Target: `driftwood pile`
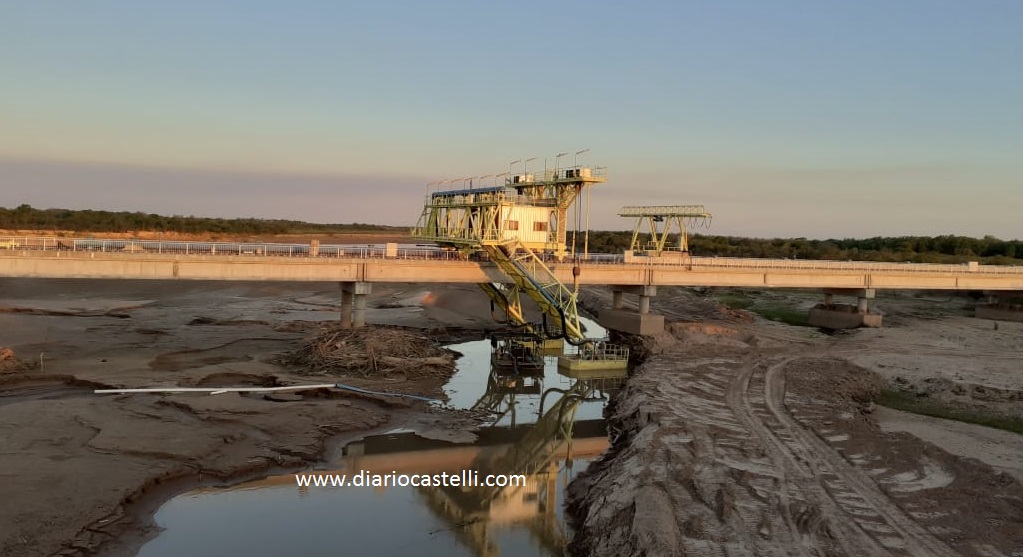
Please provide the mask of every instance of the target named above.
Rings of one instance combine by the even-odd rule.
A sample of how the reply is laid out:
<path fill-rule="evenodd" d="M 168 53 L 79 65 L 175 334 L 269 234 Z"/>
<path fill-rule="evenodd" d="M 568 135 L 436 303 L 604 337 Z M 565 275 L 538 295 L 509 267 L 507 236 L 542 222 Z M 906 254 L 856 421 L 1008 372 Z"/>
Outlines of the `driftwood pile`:
<path fill-rule="evenodd" d="M 430 338 L 418 332 L 395 328 L 371 326 L 348 330 L 333 325 L 322 330 L 297 350 L 282 357 L 281 362 L 296 369 L 298 373 L 309 375 L 356 375 L 366 377 L 378 377 L 402 375 L 410 379 L 417 379 L 429 377 L 449 377 L 454 370 L 455 352 L 442 348 Z"/>

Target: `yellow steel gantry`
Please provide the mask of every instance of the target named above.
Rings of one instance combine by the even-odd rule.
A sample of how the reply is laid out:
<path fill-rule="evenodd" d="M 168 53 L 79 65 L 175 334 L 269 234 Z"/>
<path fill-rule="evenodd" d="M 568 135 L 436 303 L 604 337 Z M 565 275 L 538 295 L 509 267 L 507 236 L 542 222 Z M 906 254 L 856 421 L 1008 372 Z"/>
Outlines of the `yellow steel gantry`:
<path fill-rule="evenodd" d="M 480 284 L 481 288 L 511 321 L 538 335 L 545 335 L 541 327 L 528 323 L 523 313 L 521 295 L 531 298 L 562 335 L 574 344 L 587 343 L 579 319 L 576 300 L 577 293 L 559 281 L 547 263 L 563 260 L 568 253 L 567 245 L 569 224 L 568 211 L 585 187 L 606 182 L 606 167 L 577 166 L 545 170 L 539 178 L 523 169 L 523 174 L 507 175 L 502 186 L 476 187 L 430 192 L 419 219 L 411 234 L 413 238 L 460 250 L 466 254 L 484 252 L 512 281 L 506 284 Z M 619 350 L 614 359 L 622 357 Z M 592 353 L 592 343 L 587 344 Z"/>
<path fill-rule="evenodd" d="M 543 334 L 536 325 L 528 323 L 522 309 L 521 295 L 527 295 L 550 318 L 553 326 L 575 341 L 586 339 L 578 318 L 576 294 L 557 279 L 545 261 L 560 260 L 566 255 L 569 223 L 568 211 L 585 187 L 606 181 L 606 167 L 575 167 L 545 171 L 539 178 L 527 173 L 507 177 L 503 186 L 469 188 L 432 192 L 428 197 L 418 222 L 412 231 L 412 237 L 469 252 L 483 251 L 512 279 L 511 283 L 499 285 L 486 283 L 479 285 L 495 304 L 503 310 L 511 321 L 536 334 Z"/>
<path fill-rule="evenodd" d="M 643 253 L 660 255 L 665 251 L 678 251 L 684 254 L 689 253 L 688 230 L 699 226 L 708 227 L 713 216 L 701 205 L 677 205 L 675 206 L 626 206 L 621 209 L 618 216 L 638 218 L 634 229 L 630 249 L 635 253 Z M 677 248 L 668 244 L 669 237 L 676 223 L 679 235 Z M 649 240 L 645 243 L 640 243 L 640 231 L 644 223 L 649 224 Z"/>

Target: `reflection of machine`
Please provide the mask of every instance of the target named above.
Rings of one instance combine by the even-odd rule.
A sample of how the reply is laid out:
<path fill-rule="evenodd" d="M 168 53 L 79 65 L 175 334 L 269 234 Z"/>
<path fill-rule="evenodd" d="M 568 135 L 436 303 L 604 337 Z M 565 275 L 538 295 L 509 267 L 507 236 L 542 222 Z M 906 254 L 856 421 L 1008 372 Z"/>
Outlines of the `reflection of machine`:
<path fill-rule="evenodd" d="M 568 390 L 548 389 L 541 398 L 541 405 L 547 396 L 556 392 L 563 395 L 547 409 L 527 432 L 513 444 L 480 451 L 473 460 L 471 468 L 482 474 L 522 474 L 527 478 L 526 485 L 501 487 L 480 485 L 468 487 L 425 487 L 420 489 L 432 509 L 461 530 L 459 539 L 478 555 L 495 555 L 496 550 L 490 530 L 492 526 L 520 523 L 527 525 L 532 536 L 547 555 L 562 555 L 566 540 L 563 528 L 556 515 L 558 493 L 567 485 L 568 477 L 560 486 L 558 481 L 559 459 L 568 463 L 581 454 L 573 445 L 576 409 L 580 403 L 593 397 L 593 387 L 586 381 L 576 381 Z M 606 441 L 601 430 L 599 434 L 602 444 Z"/>

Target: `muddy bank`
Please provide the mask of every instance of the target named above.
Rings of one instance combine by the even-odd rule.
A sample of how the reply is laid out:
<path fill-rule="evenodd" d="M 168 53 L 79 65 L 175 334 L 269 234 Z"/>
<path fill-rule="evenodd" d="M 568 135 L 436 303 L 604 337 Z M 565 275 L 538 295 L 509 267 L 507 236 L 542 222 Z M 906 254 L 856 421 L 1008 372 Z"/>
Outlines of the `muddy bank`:
<path fill-rule="evenodd" d="M 874 419 L 871 398 L 889 384 L 889 379 L 848 360 L 855 337 L 834 339 L 809 330 L 744 319 L 688 293 L 670 293 L 660 298 L 664 312 L 690 321 L 673 325 L 670 333 L 648 340 L 649 354 L 616 402 L 611 417 L 612 450 L 570 485 L 568 500 L 576 534 L 569 549 L 572 555 L 1013 555 L 1023 551 L 1023 488 L 1012 476 L 976 460 L 955 455 L 909 434 L 883 432 Z M 916 364 L 944 356 L 940 350 L 920 350 Z M 914 338 L 910 323 L 891 334 L 902 340 Z M 926 337 L 916 339 L 916 347 L 927 344 Z M 866 344 L 857 353 L 870 354 Z"/>
<path fill-rule="evenodd" d="M 336 442 L 383 428 L 403 427 L 440 431 L 469 428 L 472 421 L 466 414 L 434 411 L 419 402 L 346 393 L 335 390 L 310 390 L 271 395 L 227 393 L 218 395 L 94 395 L 96 387 L 231 386 L 323 383 L 326 377 L 367 389 L 439 396 L 444 379 L 435 373 L 427 377 L 335 375 L 310 378 L 273 363 L 273 357 L 297 347 L 323 321 L 337 320 L 337 285 L 171 283 L 2 280 L 0 307 L 39 310 L 0 312 L 0 344 L 42 363 L 36 369 L 0 374 L 0 555 L 57 555 L 132 554 L 143 540 L 157 533 L 149 515 L 160 502 L 195 485 L 236 481 L 278 470 L 294 470 L 331 459 Z M 395 320 L 436 329 L 442 322 L 427 304 L 402 317 L 392 310 L 370 310 L 370 319 Z M 487 317 L 460 312 L 458 325 L 481 326 Z M 459 336 L 459 329 L 437 332 L 449 338 Z M 403 295 L 416 296 L 420 289 L 410 285 Z M 397 288 L 385 291 L 385 298 L 402 292 Z M 440 308 L 445 315 L 458 309 Z"/>

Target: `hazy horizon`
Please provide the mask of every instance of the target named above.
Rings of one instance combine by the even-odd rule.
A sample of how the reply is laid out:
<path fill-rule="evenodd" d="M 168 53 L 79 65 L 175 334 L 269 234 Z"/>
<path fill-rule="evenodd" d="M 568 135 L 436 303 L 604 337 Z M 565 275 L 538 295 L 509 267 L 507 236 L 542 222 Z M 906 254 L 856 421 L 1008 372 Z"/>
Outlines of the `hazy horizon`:
<path fill-rule="evenodd" d="M 513 5 L 443 2 L 427 5 L 306 3 L 299 6 L 256 3 L 210 5 L 192 1 L 156 5 L 106 0 L 77 11 L 58 5 L 16 1 L 0 9 L 0 45 L 5 53 L 0 109 L 0 205 L 139 211 L 148 213 L 414 225 L 429 181 L 507 172 L 511 160 L 535 157 L 528 170 L 572 164 L 576 150 L 589 149 L 577 162 L 608 167 L 609 180 L 592 191 L 591 229 L 629 230 L 632 221 L 615 216 L 622 205 L 703 204 L 715 217 L 709 234 L 757 237 L 824 238 L 956 235 L 1018 239 L 1023 169 L 1023 74 L 1016 70 L 1023 55 L 1023 3 L 993 0 L 982 4 L 921 0 L 825 5 L 804 0 L 769 4 L 745 0 L 702 5 L 655 1 L 635 5 L 526 2 Z"/>

